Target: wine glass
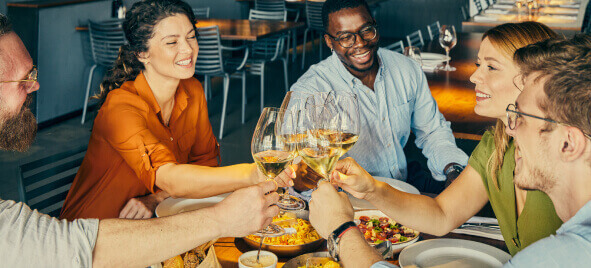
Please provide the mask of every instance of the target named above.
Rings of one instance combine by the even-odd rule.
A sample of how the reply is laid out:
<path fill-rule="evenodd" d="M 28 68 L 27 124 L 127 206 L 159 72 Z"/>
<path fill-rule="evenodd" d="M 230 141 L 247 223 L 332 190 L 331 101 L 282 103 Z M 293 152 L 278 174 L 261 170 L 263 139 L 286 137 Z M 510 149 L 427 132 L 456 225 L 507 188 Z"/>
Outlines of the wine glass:
<path fill-rule="evenodd" d="M 449 60 L 451 59 L 449 56 L 449 51 L 456 45 L 457 41 L 457 37 L 455 29 L 456 28 L 452 25 L 442 25 L 440 29 L 440 32 L 439 41 L 442 47 L 445 49 L 446 53 L 446 63 L 445 67 L 441 67 L 440 69 L 446 71 L 455 71 L 456 69 L 455 67 L 451 67 L 449 64 Z"/>
<path fill-rule="evenodd" d="M 325 106 L 330 106 L 329 102 L 334 102 L 336 105 L 337 113 L 339 114 L 341 123 L 340 127 L 342 144 L 341 142 L 341 151 L 340 155 L 341 157 L 351 149 L 355 144 L 358 141 L 360 129 L 359 114 L 359 108 L 357 96 L 356 94 L 347 92 L 340 91 L 338 92 L 333 90 L 328 95 L 325 101 Z"/>
<path fill-rule="evenodd" d="M 404 55 L 418 62 L 421 67 L 422 65 L 422 60 L 421 55 L 420 48 L 413 46 L 408 46 L 410 47 L 405 47 L 404 51 Z"/>
<path fill-rule="evenodd" d="M 293 123 L 284 121 L 285 115 L 285 110 L 267 107 L 263 111 L 258 121 L 251 143 L 251 151 L 254 160 L 259 170 L 271 181 L 284 170 L 292 161 L 295 156 L 295 148 L 293 144 L 285 143 L 283 139 L 277 135 L 276 128 L 277 123 Z M 285 229 L 273 224 L 271 224 L 264 229 L 256 233 L 262 237 L 269 236 L 278 236 L 285 233 Z"/>
<path fill-rule="evenodd" d="M 341 123 L 340 117 L 334 104 L 334 102 L 324 103 L 324 105 L 318 105 L 314 104 L 313 97 L 309 97 L 304 108 L 300 113 L 298 120 L 298 130 L 302 135 L 301 141 L 297 143 L 298 153 L 306 164 L 321 176 L 319 180 L 328 180 L 331 172 L 332 172 L 341 153 L 342 140 Z"/>

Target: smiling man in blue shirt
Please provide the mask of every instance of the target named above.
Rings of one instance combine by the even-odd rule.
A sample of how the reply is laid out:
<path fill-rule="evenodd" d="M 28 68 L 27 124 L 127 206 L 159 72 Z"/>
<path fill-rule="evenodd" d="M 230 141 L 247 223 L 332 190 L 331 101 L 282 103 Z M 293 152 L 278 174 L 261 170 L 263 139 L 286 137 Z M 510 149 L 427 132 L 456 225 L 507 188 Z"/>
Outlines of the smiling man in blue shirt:
<path fill-rule="evenodd" d="M 347 155 L 357 160 L 372 175 L 393 178 L 404 181 L 414 176 L 408 173 L 407 163 L 403 148 L 406 144 L 412 131 L 416 136 L 416 143 L 428 160 L 428 167 L 434 179 L 441 182 L 446 180 L 445 170 L 453 170 L 456 177 L 467 162 L 468 156 L 456 146 L 450 125 L 439 111 L 436 103 L 429 90 L 426 78 L 419 65 L 400 54 L 378 47 L 379 34 L 376 22 L 369 12 L 367 4 L 364 0 L 326 0 L 323 9 L 323 19 L 326 33 L 324 37 L 327 45 L 333 52 L 331 56 L 310 68 L 292 87 L 291 91 L 312 93 L 317 92 L 342 91 L 356 94 L 358 98 L 360 117 L 360 131 L 359 140 Z M 430 190 L 415 184 L 421 191 Z M 442 188 L 434 190 L 440 192 Z"/>

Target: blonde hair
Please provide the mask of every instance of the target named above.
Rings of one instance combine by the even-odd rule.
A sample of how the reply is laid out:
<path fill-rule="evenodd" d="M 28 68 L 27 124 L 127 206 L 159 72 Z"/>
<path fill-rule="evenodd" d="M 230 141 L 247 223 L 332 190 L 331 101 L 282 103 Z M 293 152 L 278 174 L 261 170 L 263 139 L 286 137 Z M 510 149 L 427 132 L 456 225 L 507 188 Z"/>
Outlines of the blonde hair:
<path fill-rule="evenodd" d="M 545 25 L 540 23 L 528 21 L 520 23 L 508 23 L 500 25 L 490 29 L 484 33 L 482 40 L 488 38 L 492 45 L 509 59 L 513 59 L 513 55 L 517 49 L 548 39 L 557 38 L 558 36 L 555 32 Z M 498 173 L 501 168 L 504 161 L 504 156 L 509 146 L 511 138 L 505 132 L 505 126 L 502 120 L 497 120 L 496 125 L 492 128 L 495 147 L 487 163 L 487 171 L 498 191 Z"/>

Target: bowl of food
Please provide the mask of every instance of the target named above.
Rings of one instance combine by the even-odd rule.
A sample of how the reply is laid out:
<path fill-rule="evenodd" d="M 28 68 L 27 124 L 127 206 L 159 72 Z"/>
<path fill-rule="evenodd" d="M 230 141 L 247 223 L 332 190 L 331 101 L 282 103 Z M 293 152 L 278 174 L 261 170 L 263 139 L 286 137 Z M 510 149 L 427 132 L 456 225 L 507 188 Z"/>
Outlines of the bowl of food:
<path fill-rule="evenodd" d="M 286 213 L 286 214 L 273 218 L 273 223 L 282 227 L 286 230 L 286 234 L 278 237 L 265 237 L 262 245 L 262 249 L 272 252 L 282 257 L 294 256 L 313 251 L 320 247 L 324 241 L 312 226 L 308 220 L 295 217 L 293 213 Z M 249 235 L 244 238 L 245 243 L 255 249 L 259 248 L 260 241 L 261 237 L 254 235 Z"/>
<path fill-rule="evenodd" d="M 386 241 L 390 241 L 392 245 L 389 254 L 400 252 L 403 248 L 416 242 L 419 237 L 419 232 L 402 225 L 389 218 L 382 212 L 378 210 L 363 210 L 359 211 L 356 211 L 354 217 L 357 224 L 361 232 L 363 233 L 366 240 L 370 245 L 375 246 Z"/>
<path fill-rule="evenodd" d="M 318 268 L 339 268 L 342 266 L 337 262 L 331 258 L 328 252 L 324 251 L 325 252 L 316 252 L 304 254 L 300 255 L 289 260 L 284 264 L 283 268 L 305 268 L 309 267 Z"/>
<path fill-rule="evenodd" d="M 277 266 L 278 260 L 277 256 L 271 252 L 267 251 L 261 251 L 258 260 L 257 259 L 258 250 L 253 251 L 249 251 L 244 253 L 240 256 L 238 260 L 239 264 L 239 268 L 248 268 L 252 267 L 263 268 L 274 268 Z"/>

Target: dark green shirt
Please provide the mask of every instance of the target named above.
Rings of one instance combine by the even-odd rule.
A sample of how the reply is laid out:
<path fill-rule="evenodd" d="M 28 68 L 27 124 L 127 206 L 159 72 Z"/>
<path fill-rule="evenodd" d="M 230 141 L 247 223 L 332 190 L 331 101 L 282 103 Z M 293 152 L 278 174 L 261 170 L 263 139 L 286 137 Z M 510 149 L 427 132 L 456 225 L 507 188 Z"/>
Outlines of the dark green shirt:
<path fill-rule="evenodd" d="M 469 160 L 469 165 L 475 169 L 481 176 L 492 207 L 497 218 L 505 241 L 511 255 L 514 255 L 521 250 L 538 240 L 553 234 L 563 223 L 556 213 L 552 202 L 546 194 L 540 191 L 528 191 L 524 207 L 521 215 L 517 218 L 515 191 L 513 180 L 513 174 L 515 166 L 514 152 L 515 148 L 512 139 L 504 156 L 504 161 L 500 171 L 498 173 L 498 181 L 499 189 L 496 188 L 487 170 L 487 164 L 493 152 L 495 144 L 492 132 L 487 131 L 483 136 L 480 142 L 473 152 Z"/>

